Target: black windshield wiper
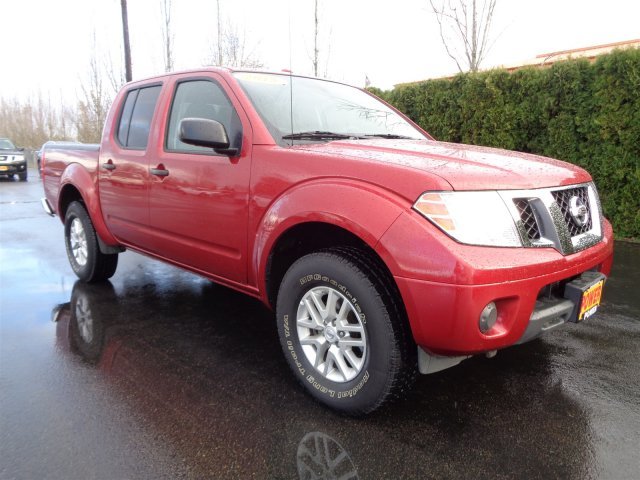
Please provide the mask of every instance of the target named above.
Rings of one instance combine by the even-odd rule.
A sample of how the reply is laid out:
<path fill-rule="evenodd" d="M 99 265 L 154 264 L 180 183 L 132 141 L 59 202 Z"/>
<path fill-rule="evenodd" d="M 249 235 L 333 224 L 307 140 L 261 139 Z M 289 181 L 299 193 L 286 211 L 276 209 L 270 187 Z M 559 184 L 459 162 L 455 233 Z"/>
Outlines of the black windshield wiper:
<path fill-rule="evenodd" d="M 320 140 L 325 139 L 330 140 L 345 139 L 356 138 L 352 135 L 344 134 L 326 131 L 307 131 L 305 132 L 299 132 L 286 135 L 282 136 L 282 139 L 303 140 L 313 140 L 317 139 Z"/>
<path fill-rule="evenodd" d="M 408 136 L 395 134 L 385 134 L 381 133 L 379 134 L 369 134 L 363 135 L 364 137 L 373 138 L 377 138 L 396 139 L 407 139 L 416 140 L 416 138 Z"/>

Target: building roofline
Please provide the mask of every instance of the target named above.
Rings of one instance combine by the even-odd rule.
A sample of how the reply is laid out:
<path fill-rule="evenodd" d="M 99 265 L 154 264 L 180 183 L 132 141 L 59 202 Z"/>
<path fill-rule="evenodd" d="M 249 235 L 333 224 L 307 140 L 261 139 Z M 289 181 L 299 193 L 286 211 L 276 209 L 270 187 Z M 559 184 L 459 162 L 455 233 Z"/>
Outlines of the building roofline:
<path fill-rule="evenodd" d="M 554 56 L 563 55 L 601 49 L 608 48 L 613 48 L 623 46 L 631 46 L 635 44 L 640 44 L 640 39 L 631 39 L 633 40 L 622 41 L 599 45 L 584 47 L 573 49 L 563 50 L 554 52 L 538 54 L 535 58 L 546 58 Z"/>

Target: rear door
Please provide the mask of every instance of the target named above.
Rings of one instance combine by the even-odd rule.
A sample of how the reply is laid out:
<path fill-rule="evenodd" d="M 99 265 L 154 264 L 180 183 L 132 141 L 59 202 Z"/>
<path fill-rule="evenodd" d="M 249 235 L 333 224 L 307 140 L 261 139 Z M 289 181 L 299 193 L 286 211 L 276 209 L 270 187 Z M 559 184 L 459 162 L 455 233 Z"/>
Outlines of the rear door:
<path fill-rule="evenodd" d="M 164 142 L 158 148 L 150 166 L 150 226 L 153 232 L 153 250 L 157 254 L 210 275 L 241 283 L 246 283 L 247 269 L 247 227 L 251 153 L 250 124 L 233 92 L 220 76 L 212 73 L 202 77 L 184 76 L 174 77 L 170 86 L 171 99 L 164 124 Z M 213 149 L 185 144 L 179 140 L 179 124 L 183 118 L 203 118 L 216 120 L 223 124 L 233 147 L 238 148 L 239 154 L 233 157 L 215 153 Z"/>
<path fill-rule="evenodd" d="M 159 84 L 136 87 L 127 92 L 123 99 L 111 138 L 103 144 L 99 162 L 99 192 L 102 212 L 110 232 L 123 243 L 144 247 L 148 239 L 149 211 L 149 166 L 150 146 L 149 137 L 161 88 Z"/>

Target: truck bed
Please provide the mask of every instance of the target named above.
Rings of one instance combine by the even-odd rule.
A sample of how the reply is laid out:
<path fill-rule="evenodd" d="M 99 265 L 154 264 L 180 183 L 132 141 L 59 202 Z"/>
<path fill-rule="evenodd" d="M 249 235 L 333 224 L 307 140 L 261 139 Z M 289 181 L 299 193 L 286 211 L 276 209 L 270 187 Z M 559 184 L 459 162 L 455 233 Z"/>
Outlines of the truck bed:
<path fill-rule="evenodd" d="M 45 194 L 50 203 L 57 213 L 58 209 L 59 192 L 72 170 L 76 170 L 73 165 L 81 166 L 89 175 L 92 182 L 95 182 L 99 156 L 100 144 L 78 144 L 73 146 L 67 145 L 55 145 L 47 146 L 43 152 L 42 171 L 42 176 Z"/>

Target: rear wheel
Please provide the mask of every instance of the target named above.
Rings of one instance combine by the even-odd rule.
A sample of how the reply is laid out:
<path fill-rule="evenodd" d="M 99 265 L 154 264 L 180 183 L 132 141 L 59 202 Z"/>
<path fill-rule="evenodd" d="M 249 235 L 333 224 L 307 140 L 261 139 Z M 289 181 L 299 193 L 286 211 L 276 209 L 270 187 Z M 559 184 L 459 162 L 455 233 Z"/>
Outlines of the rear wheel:
<path fill-rule="evenodd" d="M 286 273 L 280 287 L 277 304 L 278 327 L 282 346 L 287 360 L 295 375 L 313 397 L 332 408 L 354 415 L 369 413 L 408 390 L 416 374 L 416 352 L 397 292 L 378 263 L 365 252 L 354 248 L 337 248 L 306 255 L 295 262 Z"/>
<path fill-rule="evenodd" d="M 100 251 L 96 232 L 89 216 L 83 204 L 77 201 L 70 204 L 65 217 L 65 244 L 69 261 L 74 273 L 82 280 L 88 282 L 96 282 L 105 280 L 113 276 L 117 268 L 118 254 L 105 254 Z"/>

